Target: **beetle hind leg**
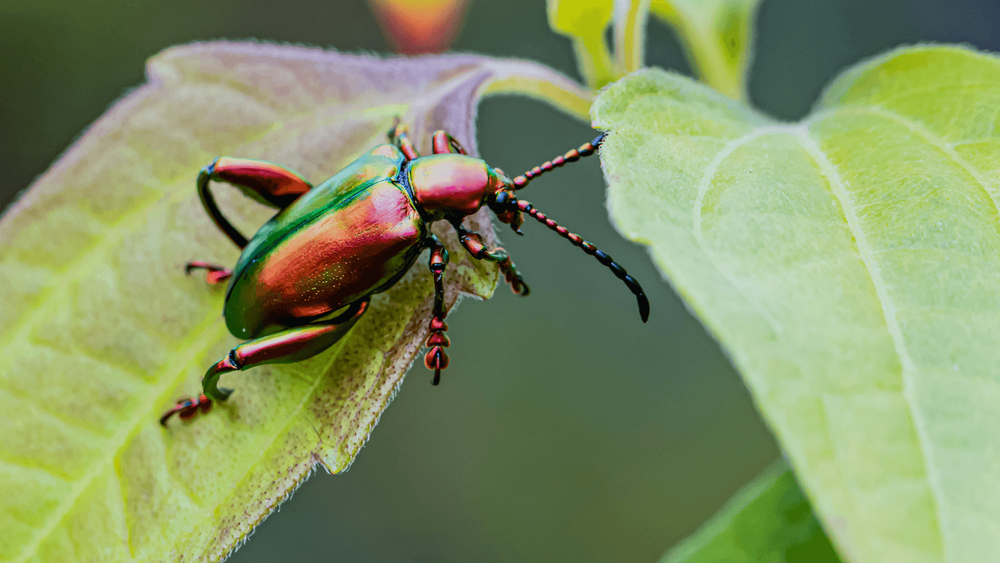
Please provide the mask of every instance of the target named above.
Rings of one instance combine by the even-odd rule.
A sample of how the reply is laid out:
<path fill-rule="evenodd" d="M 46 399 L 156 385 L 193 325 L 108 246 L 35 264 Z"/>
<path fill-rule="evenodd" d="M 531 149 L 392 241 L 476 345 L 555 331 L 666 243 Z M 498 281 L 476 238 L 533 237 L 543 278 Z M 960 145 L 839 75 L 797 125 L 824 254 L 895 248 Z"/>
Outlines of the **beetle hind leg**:
<path fill-rule="evenodd" d="M 222 283 L 228 280 L 233 274 L 232 270 L 216 265 L 199 261 L 193 261 L 185 264 L 185 273 L 189 275 L 195 270 L 206 270 L 206 279 L 207 283 L 214 285 Z"/>
<path fill-rule="evenodd" d="M 218 380 L 223 374 L 267 364 L 299 362 L 316 355 L 333 345 L 345 335 L 368 309 L 370 303 L 366 300 L 351 305 L 347 311 L 335 318 L 285 330 L 245 342 L 235 347 L 223 358 L 208 370 L 202 381 L 204 393 L 198 399 L 184 399 L 161 417 L 160 422 L 164 425 L 175 412 L 183 419 L 189 419 L 199 412 L 208 412 L 213 401 L 225 401 L 233 390 L 218 387 Z"/>
<path fill-rule="evenodd" d="M 230 238 L 237 247 L 244 249 L 248 242 L 247 238 L 235 228 L 223 214 L 217 204 L 209 186 L 211 181 L 225 182 L 238 189 L 248 196 L 265 205 L 282 210 L 312 188 L 311 184 L 296 172 L 273 163 L 265 161 L 227 157 L 220 157 L 202 169 L 197 177 L 197 189 L 204 208 L 220 230 Z"/>

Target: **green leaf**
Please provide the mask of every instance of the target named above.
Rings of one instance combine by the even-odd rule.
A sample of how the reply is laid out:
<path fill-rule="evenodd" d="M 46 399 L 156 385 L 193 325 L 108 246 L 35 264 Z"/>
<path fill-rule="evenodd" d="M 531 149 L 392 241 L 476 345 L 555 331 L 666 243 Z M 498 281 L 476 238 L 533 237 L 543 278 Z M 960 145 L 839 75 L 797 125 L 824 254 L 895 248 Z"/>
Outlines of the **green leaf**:
<path fill-rule="evenodd" d="M 626 237 L 648 244 L 659 267 L 731 355 L 842 556 L 854 562 L 959 562 L 988 560 L 1000 552 L 1000 407 L 1000 224 L 997 217 L 1000 192 L 1000 59 L 960 47 L 927 46 L 898 50 L 854 68 L 834 82 L 813 113 L 800 123 L 778 123 L 689 80 L 657 70 L 633 74 L 602 92 L 591 111 L 595 126 L 612 131 L 601 149 L 613 217 Z"/>
<path fill-rule="evenodd" d="M 758 0 L 591 0 L 568 2 L 561 0 L 547 0 L 550 27 L 557 32 L 569 36 L 573 41 L 580 71 L 591 88 L 599 88 L 617 79 L 624 73 L 636 71 L 644 66 L 645 29 L 650 12 L 669 23 L 678 33 L 694 70 L 703 81 L 731 98 L 743 100 L 746 96 L 746 75 L 751 58 L 753 22 Z M 615 54 L 613 61 L 605 39 L 605 32 L 613 18 Z"/>
<path fill-rule="evenodd" d="M 161 428 L 156 418 L 180 396 L 198 393 L 203 372 L 235 344 L 221 318 L 223 289 L 184 275 L 184 262 L 199 259 L 232 265 L 239 254 L 202 211 L 193 183 L 200 167 L 220 155 L 263 158 L 288 165 L 315 182 L 324 179 L 368 149 L 382 142 L 396 115 L 411 124 L 413 139 L 426 149 L 433 129 L 446 128 L 473 152 L 476 100 L 486 91 L 540 92 L 559 106 L 578 113 L 589 104 L 583 89 L 538 64 L 463 55 L 380 59 L 304 48 L 254 44 L 208 43 L 170 49 L 149 61 L 147 83 L 110 108 L 0 220 L 0 327 L 0 561 L 219 561 L 319 465 L 331 472 L 343 471 L 357 454 L 418 353 L 430 318 L 432 283 L 423 261 L 388 292 L 375 297 L 372 311 L 337 346 L 306 363 L 264 367 L 223 377 L 223 385 L 237 389 L 231 400 L 190 424 Z M 452 229 L 435 229 L 452 249 L 446 292 L 449 307 L 463 294 L 487 298 L 496 284 L 497 272 L 459 248 Z M 245 231 L 251 231 L 272 213 L 231 189 L 219 188 L 220 204 Z M 485 212 L 470 219 L 470 226 L 495 239 Z"/>
<path fill-rule="evenodd" d="M 779 460 L 734 495 L 725 506 L 695 533 L 665 555 L 659 563 L 839 563 L 840 560 L 815 517 L 807 500 L 797 485 L 794 475 L 783 460 Z"/>
<path fill-rule="evenodd" d="M 619 78 L 622 74 L 613 61 L 605 37 L 605 31 L 612 21 L 613 0 L 547 0 L 547 11 L 550 27 L 555 31 L 572 38 L 580 72 L 590 88 L 599 88 Z"/>
<path fill-rule="evenodd" d="M 753 21 L 759 0 L 651 0 L 649 7 L 652 13 L 668 22 L 678 31 L 694 70 L 702 81 L 733 99 L 742 100 L 746 99 L 746 74 L 752 57 Z M 642 44 L 641 29 L 634 41 Z"/>

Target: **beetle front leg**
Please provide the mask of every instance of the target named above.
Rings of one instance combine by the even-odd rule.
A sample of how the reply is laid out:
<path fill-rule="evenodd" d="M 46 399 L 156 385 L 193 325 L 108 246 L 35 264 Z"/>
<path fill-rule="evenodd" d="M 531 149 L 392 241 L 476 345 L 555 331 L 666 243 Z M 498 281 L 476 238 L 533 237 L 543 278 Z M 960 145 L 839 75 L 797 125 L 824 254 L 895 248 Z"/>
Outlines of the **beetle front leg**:
<path fill-rule="evenodd" d="M 449 359 L 444 349 L 450 345 L 450 340 L 444 333 L 448 328 L 444 320 L 447 314 L 444 305 L 444 293 L 443 274 L 450 259 L 447 250 L 436 236 L 432 235 L 429 240 L 431 251 L 428 265 L 434 277 L 435 297 L 433 311 L 433 316 L 430 322 L 430 334 L 425 344 L 431 348 L 425 356 L 425 366 L 430 370 L 434 370 L 433 385 L 438 385 L 440 381 L 440 371 L 448 367 Z"/>
<path fill-rule="evenodd" d="M 243 343 L 233 348 L 227 355 L 208 370 L 202 381 L 204 393 L 197 399 L 184 399 L 161 417 L 160 422 L 164 425 L 174 413 L 180 413 L 181 418 L 190 419 L 200 410 L 206 413 L 211 407 L 212 401 L 225 401 L 233 391 L 218 387 L 218 381 L 222 374 L 267 364 L 299 362 L 316 355 L 333 345 L 345 335 L 368 309 L 369 304 L 367 300 L 352 305 L 346 312 L 333 319 L 288 329 Z"/>
<path fill-rule="evenodd" d="M 468 155 L 463 146 L 452 136 L 444 130 L 438 130 L 433 134 L 432 141 L 434 154 L 441 154 L 454 153 Z"/>
<path fill-rule="evenodd" d="M 458 223 L 453 223 L 454 227 L 458 233 L 460 242 L 473 257 L 480 260 L 487 260 L 497 263 L 512 291 L 517 295 L 526 296 L 530 293 L 530 289 L 527 285 L 511 260 L 508 253 L 500 246 L 492 250 L 488 250 L 480 234 L 466 230 Z"/>
<path fill-rule="evenodd" d="M 388 134 L 390 143 L 396 145 L 408 160 L 412 160 L 420 156 L 413 144 L 408 135 L 408 126 L 404 124 L 397 117 L 396 122 Z"/>
<path fill-rule="evenodd" d="M 530 288 L 525 282 L 513 263 L 508 256 L 505 260 L 498 262 L 498 265 L 513 293 L 522 297 L 530 295 Z"/>

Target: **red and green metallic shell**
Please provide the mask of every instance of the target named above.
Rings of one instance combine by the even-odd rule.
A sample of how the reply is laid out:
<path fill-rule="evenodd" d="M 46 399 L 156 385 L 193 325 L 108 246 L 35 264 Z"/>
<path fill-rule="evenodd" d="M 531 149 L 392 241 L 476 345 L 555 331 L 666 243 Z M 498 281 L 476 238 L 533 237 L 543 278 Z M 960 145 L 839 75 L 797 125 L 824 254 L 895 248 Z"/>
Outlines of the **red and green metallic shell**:
<path fill-rule="evenodd" d="M 391 287 L 414 263 L 423 249 L 429 228 L 419 213 L 408 183 L 399 176 L 406 158 L 394 145 L 381 145 L 371 150 L 331 178 L 300 197 L 265 224 L 248 243 L 235 267 L 227 292 L 224 314 L 228 328 L 233 335 L 244 339 L 253 338 L 292 326 L 302 325 Z"/>

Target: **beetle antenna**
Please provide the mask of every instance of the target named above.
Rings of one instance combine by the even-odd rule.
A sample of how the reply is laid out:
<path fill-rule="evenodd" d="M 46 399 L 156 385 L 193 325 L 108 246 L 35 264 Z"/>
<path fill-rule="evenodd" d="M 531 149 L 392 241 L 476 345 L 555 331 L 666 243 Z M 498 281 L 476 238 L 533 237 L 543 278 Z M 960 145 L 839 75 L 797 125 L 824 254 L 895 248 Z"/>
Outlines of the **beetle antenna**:
<path fill-rule="evenodd" d="M 570 162 L 574 162 L 583 157 L 589 156 L 595 153 L 597 149 L 605 138 L 605 133 L 602 133 L 593 140 L 581 146 L 553 159 L 533 168 L 533 169 L 513 179 L 514 188 L 518 190 L 523 188 L 533 179 L 543 173 L 562 166 Z"/>
<path fill-rule="evenodd" d="M 516 200 L 516 206 L 520 211 L 528 214 L 588 254 L 593 256 L 603 265 L 610 269 L 614 275 L 624 282 L 637 299 L 640 316 L 644 323 L 648 320 L 650 305 L 639 283 L 607 254 L 578 235 L 561 226 L 533 207 L 529 202 L 522 200 Z"/>

